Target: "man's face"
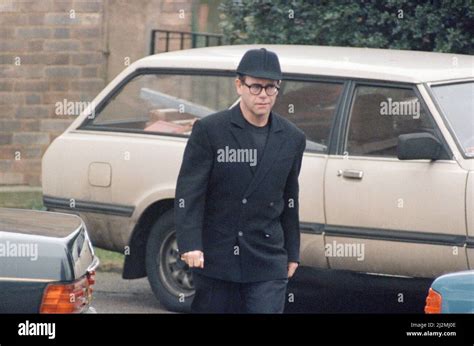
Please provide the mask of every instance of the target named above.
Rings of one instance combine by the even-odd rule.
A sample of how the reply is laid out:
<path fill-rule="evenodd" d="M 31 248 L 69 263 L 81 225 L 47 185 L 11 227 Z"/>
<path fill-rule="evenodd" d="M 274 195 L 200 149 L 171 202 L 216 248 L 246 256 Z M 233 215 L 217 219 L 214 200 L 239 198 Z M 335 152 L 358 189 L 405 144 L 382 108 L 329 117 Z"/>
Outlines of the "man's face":
<path fill-rule="evenodd" d="M 272 85 L 278 86 L 280 82 L 273 80 L 257 78 L 249 76 L 244 76 L 242 81 L 237 78 L 236 81 L 236 86 L 237 92 L 241 97 L 242 106 L 247 110 L 257 117 L 265 116 L 269 114 L 276 100 L 277 92 L 271 96 L 267 94 L 266 90 L 263 87 L 258 95 L 253 95 L 249 87 L 254 84 L 259 84 L 263 86 Z"/>

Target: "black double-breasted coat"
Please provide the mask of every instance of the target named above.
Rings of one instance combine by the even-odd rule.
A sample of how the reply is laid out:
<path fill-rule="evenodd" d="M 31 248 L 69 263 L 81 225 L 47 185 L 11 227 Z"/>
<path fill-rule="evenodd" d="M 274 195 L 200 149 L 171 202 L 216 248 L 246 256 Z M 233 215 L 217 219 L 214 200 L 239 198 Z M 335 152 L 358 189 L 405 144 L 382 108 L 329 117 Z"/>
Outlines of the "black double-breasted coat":
<path fill-rule="evenodd" d="M 273 111 L 270 115 L 270 126 L 266 145 L 262 157 L 257 157 L 257 165 L 254 173 L 249 162 L 237 162 L 229 156 L 223 161 L 222 150 L 255 148 L 238 103 L 231 109 L 210 115 L 195 123 L 186 147 L 177 183 L 175 203 L 175 218 L 178 246 L 180 254 L 198 249 L 204 252 L 204 268 L 194 269 L 204 276 L 234 282 L 255 282 L 287 278 L 287 262 L 299 262 L 300 237 L 298 207 L 298 178 L 306 142 L 304 133 L 293 124 Z"/>

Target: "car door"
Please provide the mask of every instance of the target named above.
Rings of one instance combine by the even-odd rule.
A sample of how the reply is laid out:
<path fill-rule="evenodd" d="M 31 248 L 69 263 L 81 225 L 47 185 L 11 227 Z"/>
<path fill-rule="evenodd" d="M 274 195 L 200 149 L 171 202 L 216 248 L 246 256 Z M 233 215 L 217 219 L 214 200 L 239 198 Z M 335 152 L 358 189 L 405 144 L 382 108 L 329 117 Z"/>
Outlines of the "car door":
<path fill-rule="evenodd" d="M 324 202 L 324 176 L 335 119 L 340 105 L 345 83 L 341 80 L 323 79 L 314 76 L 302 78 L 301 76 L 286 76 L 278 96 L 274 109 L 278 114 L 282 115 L 304 131 L 307 139 L 305 152 L 299 178 L 300 191 L 299 196 L 299 201 L 301 240 L 301 264 L 321 268 L 327 268 L 327 261 L 324 255 L 324 237 L 323 233 L 325 221 Z"/>
<path fill-rule="evenodd" d="M 436 136 L 445 145 L 438 128 L 419 95 L 415 86 L 383 83 L 371 83 L 353 82 L 345 110 L 345 118 L 337 154 L 329 157 L 325 177 L 325 200 L 327 224 L 325 228 L 325 247 L 330 267 L 338 269 L 348 269 L 367 272 L 426 277 L 433 277 L 446 272 L 467 269 L 467 261 L 464 246 L 466 233 L 465 218 L 465 189 L 467 173 L 452 159 L 452 155 L 445 146 L 443 158 L 435 161 L 423 160 L 402 161 L 397 158 L 397 138 L 403 133 L 428 132 Z"/>

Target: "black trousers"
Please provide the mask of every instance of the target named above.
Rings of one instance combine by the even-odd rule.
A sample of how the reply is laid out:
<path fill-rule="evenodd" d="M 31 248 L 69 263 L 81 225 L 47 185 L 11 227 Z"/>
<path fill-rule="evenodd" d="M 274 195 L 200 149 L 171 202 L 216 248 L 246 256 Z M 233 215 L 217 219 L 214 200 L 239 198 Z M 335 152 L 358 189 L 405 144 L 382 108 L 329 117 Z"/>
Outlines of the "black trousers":
<path fill-rule="evenodd" d="M 207 277 L 194 272 L 193 275 L 196 292 L 191 308 L 193 313 L 283 313 L 284 309 L 288 279 L 283 279 L 268 281 L 245 283 L 240 283 L 225 281 Z"/>

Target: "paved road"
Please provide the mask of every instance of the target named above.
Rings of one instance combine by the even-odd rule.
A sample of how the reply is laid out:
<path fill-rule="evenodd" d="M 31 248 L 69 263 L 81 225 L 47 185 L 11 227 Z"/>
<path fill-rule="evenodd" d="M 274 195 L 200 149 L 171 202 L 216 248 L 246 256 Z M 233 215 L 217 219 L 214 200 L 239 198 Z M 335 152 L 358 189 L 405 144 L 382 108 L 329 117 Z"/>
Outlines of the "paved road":
<path fill-rule="evenodd" d="M 289 301 L 286 307 L 286 312 L 292 313 L 423 313 L 424 303 L 427 291 L 432 280 L 391 278 L 379 276 L 371 276 L 337 271 L 320 271 L 308 268 L 300 268 L 288 287 Z M 98 272 L 95 288 L 95 299 L 93 305 L 98 313 L 168 313 L 154 297 L 146 278 L 135 280 L 123 280 L 120 274 L 115 272 Z"/>
<path fill-rule="evenodd" d="M 94 297 L 93 306 L 98 313 L 168 313 L 155 298 L 153 293 L 146 278 L 134 280 L 125 280 L 121 278 L 121 274 L 114 272 L 102 272 L 98 271 L 96 275 L 96 283 L 94 286 Z"/>

